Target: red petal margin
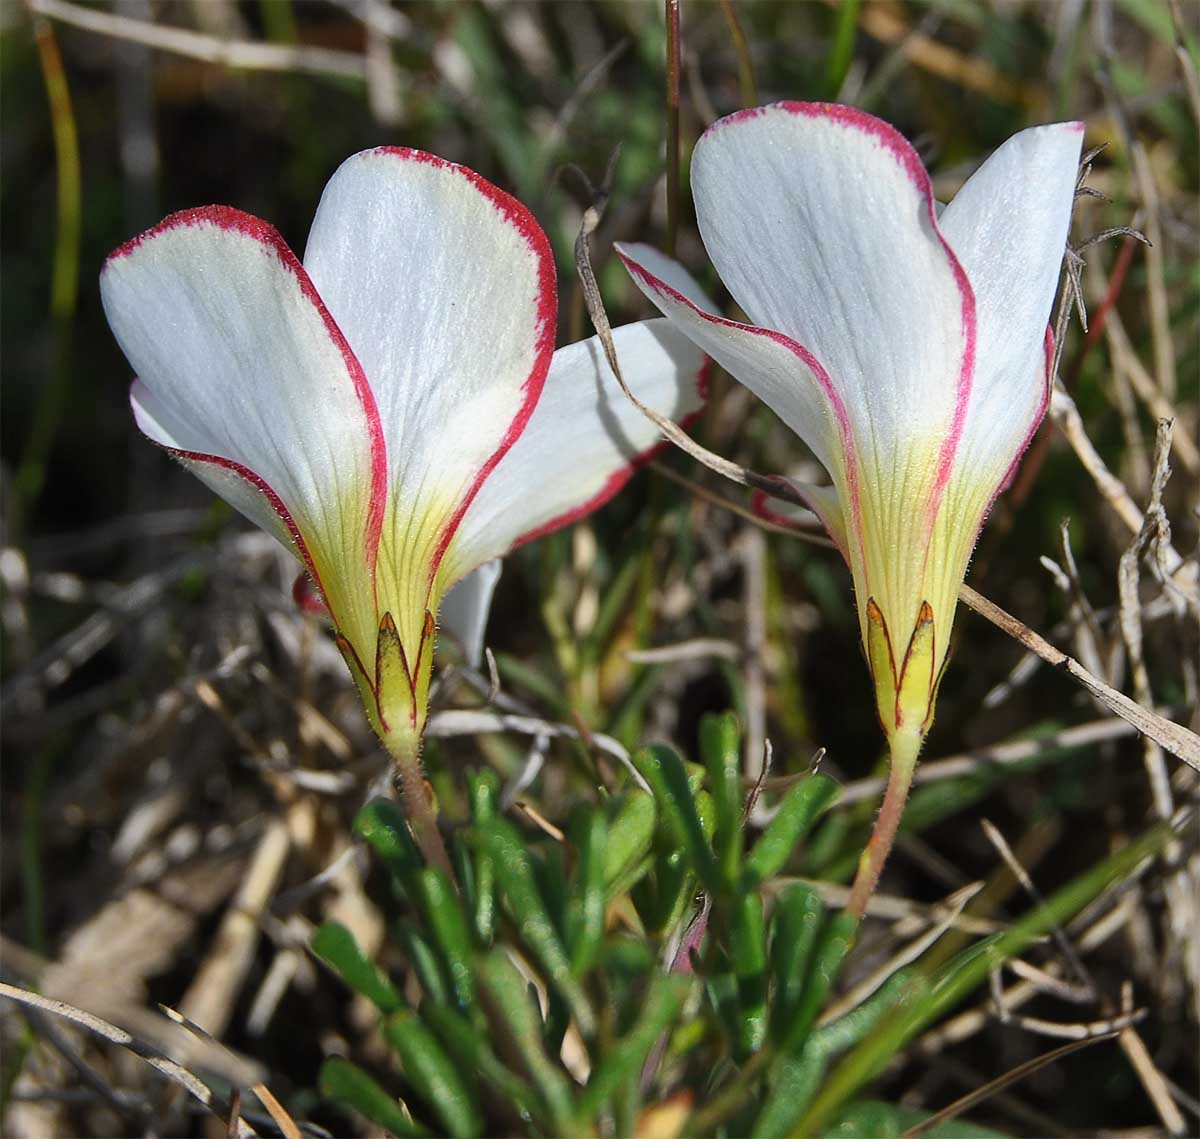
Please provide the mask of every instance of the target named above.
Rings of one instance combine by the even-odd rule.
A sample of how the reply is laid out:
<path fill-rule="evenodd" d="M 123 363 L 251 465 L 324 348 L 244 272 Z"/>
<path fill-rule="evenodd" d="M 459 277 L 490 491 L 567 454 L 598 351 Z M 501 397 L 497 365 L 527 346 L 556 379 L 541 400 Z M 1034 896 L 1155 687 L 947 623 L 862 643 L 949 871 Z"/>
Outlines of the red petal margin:
<path fill-rule="evenodd" d="M 548 239 L 535 218 L 523 204 L 470 169 L 426 152 L 405 147 L 386 146 L 377 148 L 375 152 L 445 170 L 462 177 L 486 198 L 506 222 L 517 230 L 538 260 L 537 312 L 534 331 L 535 357 L 533 365 L 522 386 L 525 398 L 497 448 L 481 468 L 441 534 L 431 562 L 428 581 L 431 587 L 444 554 L 467 509 L 487 477 L 523 432 L 540 397 L 552 358 L 557 331 L 557 295 L 555 262 Z"/>
<path fill-rule="evenodd" d="M 306 542 L 288 509 L 271 486 L 252 470 L 237 462 L 214 455 L 165 446 L 164 450 L 178 459 L 217 466 L 234 473 L 261 493 L 284 525 L 315 585 L 327 607 L 327 594 Z"/>
<path fill-rule="evenodd" d="M 668 440 L 663 440 L 633 456 L 625 466 L 613 472 L 593 496 L 580 505 L 518 537 L 510 548 L 508 553 L 526 544 L 563 528 L 587 516 L 607 503 L 626 485 L 637 471 L 669 446 Z M 686 430 L 700 415 L 707 400 L 713 365 L 712 361 L 706 357 L 695 378 L 696 389 L 702 405 L 680 421 L 679 426 Z"/>
<path fill-rule="evenodd" d="M 262 219 L 231 207 L 215 205 L 190 209 L 172 214 L 157 225 L 120 246 L 106 260 L 105 265 L 128 256 L 151 239 L 176 229 L 208 225 L 247 236 L 272 250 L 283 267 L 294 276 L 303 295 L 316 309 L 345 363 L 367 421 L 370 437 L 371 493 L 364 547 L 367 562 L 373 577 L 386 503 L 387 481 L 386 445 L 379 414 L 372 390 L 362 367 L 339 327 L 332 317 L 304 268 L 277 230 Z M 178 451 L 179 455 L 196 461 L 216 463 L 241 475 L 262 491 L 294 537 L 320 589 L 320 583 L 292 518 L 277 495 L 258 475 L 236 462 L 207 455 Z"/>
<path fill-rule="evenodd" d="M 1050 372 L 1054 357 L 1055 343 L 1053 329 L 1048 325 L 1044 339 L 1045 378 L 1042 397 L 1031 423 L 1002 480 L 990 499 L 982 517 L 987 517 L 997 497 L 1009 488 L 1015 476 L 1021 460 L 1037 432 L 1049 407 L 1052 393 L 1052 378 Z"/>
<path fill-rule="evenodd" d="M 915 150 L 905 137 L 891 125 L 873 115 L 845 105 L 816 102 L 782 101 L 768 106 L 746 109 L 719 120 L 708 128 L 706 134 L 758 117 L 774 109 L 810 118 L 823 118 L 871 136 L 898 161 L 912 183 L 925 200 L 931 225 L 946 255 L 960 293 L 962 326 L 965 344 L 957 384 L 955 409 L 950 431 L 941 448 L 934 491 L 927 510 L 927 524 L 931 527 L 936 517 L 942 495 L 951 475 L 956 451 L 964 430 L 974 372 L 977 337 L 977 320 L 974 293 L 968 278 L 957 257 L 938 227 L 936 205 L 929 176 Z"/>

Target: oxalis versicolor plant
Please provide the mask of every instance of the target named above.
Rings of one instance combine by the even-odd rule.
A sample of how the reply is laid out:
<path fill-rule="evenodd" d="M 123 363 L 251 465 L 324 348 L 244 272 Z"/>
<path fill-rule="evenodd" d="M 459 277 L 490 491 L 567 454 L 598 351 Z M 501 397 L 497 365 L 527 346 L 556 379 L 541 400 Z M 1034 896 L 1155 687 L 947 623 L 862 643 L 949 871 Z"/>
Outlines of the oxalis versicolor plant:
<path fill-rule="evenodd" d="M 901 971 L 852 1007 L 830 1008 L 827 1001 L 894 836 L 936 698 L 959 588 L 978 530 L 1047 407 L 1048 322 L 1069 224 L 1082 131 L 1078 123 L 1036 128 L 1013 137 L 941 211 L 916 153 L 893 128 L 857 110 L 822 104 L 781 104 L 738 114 L 713 125 L 696 148 L 691 179 L 705 248 L 748 322 L 721 317 L 684 268 L 644 245 L 621 247 L 625 267 L 666 318 L 616 329 L 615 348 L 632 395 L 661 416 L 684 422 L 702 406 L 706 355 L 770 404 L 828 470 L 832 486 L 778 484 L 819 516 L 853 572 L 861 632 L 892 757 L 888 790 L 844 911 L 831 913 L 812 884 L 777 877 L 785 867 L 820 864 L 823 816 L 837 787 L 818 773 L 793 781 L 757 842 L 748 843 L 736 720 L 706 719 L 698 765 L 659 745 L 638 752 L 626 786 L 597 805 L 582 804 L 559 839 L 526 839 L 502 813 L 493 774 L 468 773 L 470 818 L 444 838 L 419 768 L 438 614 L 471 654 L 478 653 L 498 557 L 606 502 L 659 441 L 655 425 L 624 397 L 595 340 L 554 351 L 557 304 L 554 265 L 544 233 L 521 205 L 470 171 L 423 152 L 384 147 L 349 158 L 326 187 L 301 264 L 268 224 L 224 206 L 178 213 L 112 254 L 101 276 L 105 313 L 137 376 L 131 400 L 140 429 L 297 556 L 303 570 L 297 596 L 326 611 L 373 728 L 394 758 L 404 805 L 374 800 L 356 826 L 385 868 L 396 896 L 395 935 L 411 971 L 404 987 L 368 959 L 342 926 L 322 926 L 312 949 L 376 1008 L 399 1073 L 371 1075 L 343 1058 L 327 1061 L 323 1091 L 397 1135 L 568 1134 L 889 1134 L 915 1123 L 899 1109 L 852 1099 L 908 1038 L 1024 945 L 1163 840 L 1157 831 L 1064 891 L 1026 921 L 931 972 Z M 762 509 L 784 518 L 792 505 L 762 503 Z"/>

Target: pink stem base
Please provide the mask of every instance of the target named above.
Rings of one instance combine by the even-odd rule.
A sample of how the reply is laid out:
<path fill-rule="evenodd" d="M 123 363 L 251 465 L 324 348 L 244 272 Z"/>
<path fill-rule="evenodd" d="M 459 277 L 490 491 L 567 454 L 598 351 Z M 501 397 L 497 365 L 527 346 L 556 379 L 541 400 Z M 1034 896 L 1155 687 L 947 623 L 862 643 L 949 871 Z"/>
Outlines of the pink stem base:
<path fill-rule="evenodd" d="M 905 733 L 894 736 L 891 741 L 891 755 L 888 782 L 873 832 L 861 856 L 845 911 L 860 921 L 874 892 L 895 839 L 909 791 L 921 742 L 920 737 Z"/>

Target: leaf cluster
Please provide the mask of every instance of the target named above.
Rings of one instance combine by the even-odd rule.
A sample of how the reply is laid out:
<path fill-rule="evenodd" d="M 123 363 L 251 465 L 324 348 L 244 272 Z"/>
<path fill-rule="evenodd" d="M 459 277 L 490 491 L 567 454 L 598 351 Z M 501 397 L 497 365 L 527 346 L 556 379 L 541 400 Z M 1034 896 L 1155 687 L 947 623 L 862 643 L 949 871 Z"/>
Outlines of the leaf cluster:
<path fill-rule="evenodd" d="M 814 884 L 777 876 L 837 797 L 836 785 L 823 775 L 809 774 L 789 786 L 756 842 L 748 843 L 738 723 L 730 714 L 704 718 L 698 765 L 666 746 L 644 747 L 633 760 L 649 791 L 634 785 L 596 804 L 578 804 L 563 836 L 521 830 L 500 811 L 498 779 L 488 770 L 469 775 L 470 820 L 450 841 L 457 882 L 422 861 L 396 803 L 376 798 L 361 811 L 355 829 L 384 867 L 394 896 L 392 935 L 408 967 L 402 984 L 367 957 L 344 926 L 326 922 L 313 938 L 312 949 L 348 986 L 375 1005 L 391 1061 L 372 1072 L 345 1057 L 329 1057 L 321 1073 L 322 1094 L 397 1135 L 573 1135 L 662 1133 L 773 1136 L 796 1134 L 895 1134 L 914 1122 L 898 1109 L 854 1098 L 918 1030 L 980 983 L 991 968 L 1080 906 L 1165 838 L 1156 830 L 1067 889 L 1009 932 L 977 943 L 937 970 L 900 970 L 848 1013 L 822 1020 L 857 930 L 844 913 L 829 912 Z"/>

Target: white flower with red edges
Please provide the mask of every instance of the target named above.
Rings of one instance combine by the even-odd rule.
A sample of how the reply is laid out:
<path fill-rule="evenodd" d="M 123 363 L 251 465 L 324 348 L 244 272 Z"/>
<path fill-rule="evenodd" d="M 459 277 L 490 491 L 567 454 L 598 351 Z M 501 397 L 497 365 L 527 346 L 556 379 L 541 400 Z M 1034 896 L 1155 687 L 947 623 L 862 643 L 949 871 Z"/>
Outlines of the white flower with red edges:
<path fill-rule="evenodd" d="M 656 430 L 626 401 L 594 340 L 554 352 L 557 306 L 554 263 L 546 236 L 524 206 L 468 169 L 418 151 L 384 147 L 350 157 L 326 185 L 301 263 L 270 224 L 228 207 L 210 207 L 178 213 L 111 254 L 101 275 L 102 300 L 112 331 L 137 374 L 130 397 L 138 426 L 238 510 L 297 554 L 327 609 L 375 730 L 386 740 L 414 742 L 424 725 L 438 604 L 452 586 L 519 544 L 573 520 L 611 498 L 658 440 Z M 688 417 L 700 407 L 703 355 L 662 319 L 616 330 L 624 371 L 641 398 L 668 415 Z M 478 624 L 488 591 L 465 586 L 464 621 Z"/>
<path fill-rule="evenodd" d="M 1047 328 L 1067 239 L 1083 132 L 1080 122 L 1026 129 L 1004 143 L 939 213 L 927 173 L 911 145 L 889 124 L 852 108 L 830 104 L 782 103 L 734 114 L 712 125 L 695 147 L 690 174 L 700 232 L 714 268 L 750 323 L 722 319 L 682 267 L 646 245 L 617 247 L 638 286 L 681 331 L 768 405 L 809 447 L 831 476 L 831 487 L 795 485 L 795 492 L 817 513 L 851 568 L 880 717 L 888 736 L 923 737 L 930 723 L 960 586 L 981 524 L 1044 415 L 1049 396 Z"/>

